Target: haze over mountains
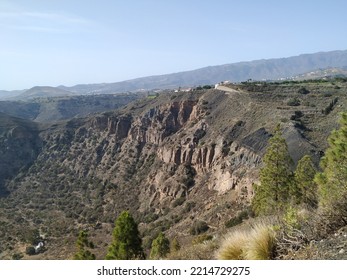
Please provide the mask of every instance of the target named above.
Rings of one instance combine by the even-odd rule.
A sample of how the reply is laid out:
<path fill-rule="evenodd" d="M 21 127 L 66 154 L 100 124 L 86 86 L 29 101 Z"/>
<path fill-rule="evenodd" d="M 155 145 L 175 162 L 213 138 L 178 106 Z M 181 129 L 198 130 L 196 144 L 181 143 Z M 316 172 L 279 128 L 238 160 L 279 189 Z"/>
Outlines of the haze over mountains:
<path fill-rule="evenodd" d="M 133 91 L 155 89 L 171 89 L 186 86 L 195 86 L 207 84 L 214 84 L 226 80 L 233 82 L 238 82 L 245 81 L 249 79 L 258 80 L 273 80 L 290 77 L 321 68 L 338 67 L 343 67 L 347 66 L 347 51 L 333 51 L 331 52 L 323 52 L 312 54 L 305 54 L 287 58 L 254 60 L 256 61 L 234 63 L 216 66 L 210 66 L 194 70 L 169 74 L 139 78 L 131 80 L 114 83 L 106 84 L 78 85 L 71 87 L 59 87 L 74 92 L 84 93 L 92 92 L 99 93 Z"/>
<path fill-rule="evenodd" d="M 345 68 L 347 65 L 347 50 L 339 51 L 322 52 L 311 54 L 304 54 L 287 58 L 265 59 L 214 66 L 210 66 L 194 70 L 169 74 L 145 77 L 113 83 L 85 84 L 76 85 L 71 87 L 61 86 L 55 88 L 43 87 L 35 87 L 24 92 L 22 91 L 0 91 L 0 97 L 2 99 L 16 96 L 16 99 L 26 99 L 35 97 L 80 94 L 109 94 L 120 93 L 130 91 L 135 91 L 159 89 L 172 89 L 180 87 L 188 87 L 209 84 L 213 84 L 227 80 L 233 82 L 238 82 L 245 81 L 249 79 L 256 80 L 273 80 L 289 78 L 321 69 L 332 68 Z"/>

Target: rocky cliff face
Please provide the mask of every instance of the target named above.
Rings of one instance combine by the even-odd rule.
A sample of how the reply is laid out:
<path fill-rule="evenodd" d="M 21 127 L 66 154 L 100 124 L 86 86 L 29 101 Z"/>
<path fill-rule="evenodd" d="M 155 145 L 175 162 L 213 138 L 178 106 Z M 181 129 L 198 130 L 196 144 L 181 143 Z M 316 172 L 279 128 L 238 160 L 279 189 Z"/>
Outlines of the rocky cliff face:
<path fill-rule="evenodd" d="M 74 158 L 73 162 L 65 162 L 70 166 L 83 166 L 82 170 L 91 174 L 95 172 L 99 178 L 104 179 L 105 175 L 115 184 L 121 185 L 130 168 L 140 162 L 146 162 L 150 156 L 155 159 L 155 164 L 160 165 L 160 169 L 151 170 L 141 181 L 142 187 L 140 191 L 143 197 L 149 196 L 151 203 L 157 205 L 162 205 L 187 194 L 191 188 L 197 187 L 202 184 L 209 189 L 223 193 L 233 189 L 240 194 L 242 189 L 247 190 L 246 199 L 251 193 L 251 185 L 256 178 L 254 175 L 259 164 L 269 135 L 265 133 L 262 147 L 253 147 L 245 145 L 236 139 L 226 139 L 224 135 L 220 135 L 215 139 L 209 139 L 209 126 L 205 118 L 206 115 L 197 99 L 179 102 L 171 102 L 150 109 L 137 116 L 124 115 L 114 116 L 103 115 L 94 117 L 90 122 L 89 135 L 97 135 L 98 139 L 102 138 L 102 145 L 98 145 L 93 152 L 89 163 L 83 162 L 82 158 Z M 244 128 L 244 123 L 231 124 L 231 130 L 235 135 Z M 119 176 L 115 176 L 110 170 L 116 171 Z M 130 174 L 132 178 L 138 174 Z M 110 167 L 107 171 L 104 166 Z"/>

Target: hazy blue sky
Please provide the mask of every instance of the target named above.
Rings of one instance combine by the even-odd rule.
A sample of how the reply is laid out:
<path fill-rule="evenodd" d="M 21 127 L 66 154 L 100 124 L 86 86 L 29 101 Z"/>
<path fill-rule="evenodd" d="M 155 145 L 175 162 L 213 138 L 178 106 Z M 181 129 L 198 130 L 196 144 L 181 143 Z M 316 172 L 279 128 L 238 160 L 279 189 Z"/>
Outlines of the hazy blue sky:
<path fill-rule="evenodd" d="M 70 86 L 80 83 L 114 82 L 144 76 L 170 73 L 194 69 L 207 66 L 259 59 L 284 57 L 314 52 L 347 49 L 347 0 L 341 0 L 306 0 L 267 1 L 253 0 L 109 0 L 81 1 L 69 0 L 0 0 L 0 89 L 7 90 L 29 88 L 36 85 L 47 85 L 56 86 L 62 84 Z"/>

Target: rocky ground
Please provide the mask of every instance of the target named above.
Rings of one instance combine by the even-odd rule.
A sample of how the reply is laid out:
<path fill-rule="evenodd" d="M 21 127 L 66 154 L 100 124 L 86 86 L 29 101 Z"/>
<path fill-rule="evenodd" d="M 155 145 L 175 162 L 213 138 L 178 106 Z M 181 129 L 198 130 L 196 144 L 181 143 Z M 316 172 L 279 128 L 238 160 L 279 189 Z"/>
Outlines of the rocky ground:
<path fill-rule="evenodd" d="M 342 228 L 341 228 L 334 233 L 327 236 L 326 238 L 315 241 L 311 241 L 309 245 L 295 252 L 291 252 L 291 253 L 284 257 L 284 259 L 299 259 L 322 260 L 347 260 L 347 226 Z"/>

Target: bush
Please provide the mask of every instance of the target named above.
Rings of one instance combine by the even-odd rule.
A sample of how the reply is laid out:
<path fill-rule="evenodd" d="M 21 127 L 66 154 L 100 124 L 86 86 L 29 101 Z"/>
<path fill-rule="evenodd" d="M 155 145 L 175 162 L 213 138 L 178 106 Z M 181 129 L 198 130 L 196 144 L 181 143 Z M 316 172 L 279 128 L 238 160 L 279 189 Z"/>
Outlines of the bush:
<path fill-rule="evenodd" d="M 193 225 L 191 229 L 190 230 L 190 234 L 193 235 L 197 235 L 201 234 L 205 232 L 209 229 L 209 227 L 206 222 L 202 221 L 196 221 Z"/>
<path fill-rule="evenodd" d="M 295 110 L 294 115 L 291 116 L 290 119 L 293 120 L 298 121 L 302 116 L 303 118 L 304 113 L 303 115 L 302 111 L 296 111 Z"/>
<path fill-rule="evenodd" d="M 35 248 L 32 246 L 28 246 L 27 248 L 26 246 L 26 251 L 25 251 L 27 255 L 35 255 L 36 253 Z"/>
<path fill-rule="evenodd" d="M 143 218 L 143 222 L 148 224 L 149 223 L 156 221 L 159 217 L 159 215 L 155 213 L 149 213 Z"/>
<path fill-rule="evenodd" d="M 186 198 L 185 197 L 181 197 L 179 198 L 178 198 L 172 202 L 172 207 L 176 207 L 181 205 L 185 202 Z"/>
<path fill-rule="evenodd" d="M 160 232 L 156 239 L 154 239 L 152 243 L 150 255 L 150 259 L 158 259 L 166 257 L 166 256 L 170 251 L 170 243 L 169 241 L 162 232 Z"/>
<path fill-rule="evenodd" d="M 338 100 L 337 96 L 336 98 L 333 99 L 326 108 L 322 110 L 322 113 L 326 115 L 327 115 L 332 111 Z"/>
<path fill-rule="evenodd" d="M 94 249 L 94 245 L 93 242 L 89 241 L 88 238 L 88 233 L 85 231 L 80 231 L 79 234 L 78 238 L 76 242 L 76 243 L 78 250 L 74 256 L 73 259 L 76 260 L 95 260 L 95 255 L 88 250 L 88 248 L 93 249 Z"/>
<path fill-rule="evenodd" d="M 298 93 L 303 94 L 307 94 L 311 92 L 304 87 L 301 87 L 298 91 Z"/>
<path fill-rule="evenodd" d="M 287 101 L 287 105 L 290 106 L 299 106 L 301 104 L 299 99 L 295 97 L 296 98 L 292 98 Z"/>
<path fill-rule="evenodd" d="M 225 224 L 226 227 L 229 228 L 237 225 L 242 223 L 244 221 L 242 220 L 248 219 L 248 212 L 249 211 L 245 210 L 241 212 L 237 215 L 238 216 L 232 218 L 228 221 Z"/>
<path fill-rule="evenodd" d="M 12 260 L 19 260 L 23 258 L 23 254 L 19 253 L 14 253 L 12 256 Z"/>
<path fill-rule="evenodd" d="M 201 139 L 206 135 L 206 131 L 202 129 L 197 129 L 194 134 L 194 140 L 195 138 L 197 142 L 199 140 Z"/>
<path fill-rule="evenodd" d="M 27 240 L 31 245 L 37 245 L 41 240 L 41 236 L 40 238 L 39 230 L 37 229 L 33 229 L 35 230 L 32 230 L 28 233 Z"/>
<path fill-rule="evenodd" d="M 192 240 L 192 244 L 194 245 L 204 243 L 206 241 L 212 240 L 213 238 L 213 236 L 211 235 L 203 234 L 199 236 L 198 236 Z"/>
<path fill-rule="evenodd" d="M 176 237 L 172 240 L 171 244 L 170 249 L 171 252 L 175 252 L 179 251 L 181 247 L 179 241 L 178 242 L 177 237 Z"/>
<path fill-rule="evenodd" d="M 182 208 L 182 213 L 180 214 L 184 214 L 190 212 L 196 205 L 197 204 L 193 201 L 187 201 L 183 209 Z"/>
<path fill-rule="evenodd" d="M 299 221 L 299 217 L 297 209 L 293 208 L 295 207 L 290 206 L 287 210 L 284 215 L 283 220 L 287 228 L 291 229 L 290 230 L 294 229 L 298 229 L 298 231 L 301 227 L 301 225 Z"/>

